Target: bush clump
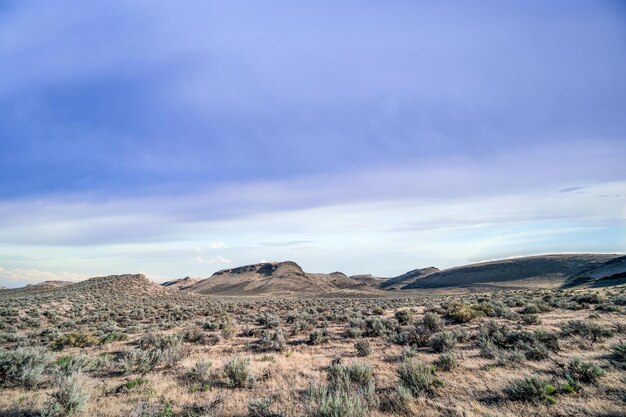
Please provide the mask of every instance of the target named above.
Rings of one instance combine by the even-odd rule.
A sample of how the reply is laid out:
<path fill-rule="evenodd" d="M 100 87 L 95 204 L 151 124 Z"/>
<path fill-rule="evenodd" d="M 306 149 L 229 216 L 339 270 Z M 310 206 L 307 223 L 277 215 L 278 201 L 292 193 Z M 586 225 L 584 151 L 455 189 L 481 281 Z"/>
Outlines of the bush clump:
<path fill-rule="evenodd" d="M 446 317 L 454 322 L 459 324 L 468 323 L 475 319 L 479 317 L 484 316 L 484 312 L 477 310 L 466 304 L 458 302 L 454 302 L 449 305 L 446 312 Z"/>
<path fill-rule="evenodd" d="M 556 402 L 554 395 L 558 389 L 555 386 L 544 380 L 534 377 L 526 377 L 522 379 L 517 379 L 510 382 L 506 389 L 506 393 L 510 400 L 514 401 L 531 402 L 537 403 L 539 402 L 546 401 L 551 404 Z"/>
<path fill-rule="evenodd" d="M 429 340 L 429 345 L 434 352 L 447 352 L 451 350 L 456 346 L 457 342 L 456 335 L 452 332 L 447 331 L 443 332 L 436 333 L 431 336 Z"/>
<path fill-rule="evenodd" d="M 434 385 L 439 384 L 433 374 L 433 368 L 429 365 L 414 359 L 409 359 L 402 362 L 397 371 L 401 384 L 406 388 L 411 391 L 413 395 L 417 395 L 421 393 L 431 391 Z"/>
<path fill-rule="evenodd" d="M 323 386 L 316 388 L 311 388 L 307 393 L 308 400 L 307 409 L 307 415 L 310 417 L 364 417 L 369 407 L 362 397 L 342 390 L 333 390 Z"/>
<path fill-rule="evenodd" d="M 96 336 L 78 331 L 74 331 L 59 337 L 51 345 L 51 347 L 56 350 L 60 350 L 66 347 L 75 347 L 82 348 L 87 347 L 94 346 L 100 343 L 100 339 Z"/>
<path fill-rule="evenodd" d="M 394 313 L 394 317 L 398 322 L 401 325 L 405 325 L 409 323 L 410 319 L 410 313 L 406 310 L 399 310 Z"/>
<path fill-rule="evenodd" d="M 435 362 L 435 366 L 439 369 L 443 371 L 449 371 L 457 366 L 457 362 L 456 357 L 453 352 L 446 352 L 448 353 L 441 354 Z"/>
<path fill-rule="evenodd" d="M 354 346 L 357 353 L 357 356 L 361 357 L 365 357 L 370 355 L 372 351 L 370 344 L 367 340 L 360 340 L 356 342 Z"/>
<path fill-rule="evenodd" d="M 213 378 L 212 367 L 212 362 L 209 361 L 199 360 L 193 366 L 187 373 L 186 375 L 189 381 L 200 384 L 201 386 L 205 386 L 211 383 Z"/>
<path fill-rule="evenodd" d="M 581 360 L 580 358 L 573 358 L 569 363 L 567 367 L 567 376 L 575 381 L 579 382 L 590 383 L 595 383 L 597 379 L 605 374 L 604 370 L 597 365 L 591 362 Z"/>
<path fill-rule="evenodd" d="M 427 312 L 422 319 L 422 323 L 424 327 L 428 329 L 432 333 L 436 333 L 442 331 L 444 327 L 444 323 L 442 318 L 437 313 L 433 312 Z"/>
<path fill-rule="evenodd" d="M 284 351 L 287 347 L 287 342 L 282 330 L 279 329 L 275 331 L 264 330 L 261 337 L 257 343 L 257 348 L 262 351 L 274 351 L 279 352 Z"/>
<path fill-rule="evenodd" d="M 271 398 L 267 398 L 263 399 L 255 399 L 251 400 L 248 404 L 248 412 L 247 417 L 283 417 L 282 413 L 274 411 L 272 409 L 273 402 Z"/>
<path fill-rule="evenodd" d="M 328 382 L 330 387 L 336 390 L 349 390 L 353 388 L 365 389 L 374 383 L 374 377 L 373 366 L 356 362 L 348 365 L 336 364 L 331 365 L 328 371 Z"/>
<path fill-rule="evenodd" d="M 318 345 L 323 343 L 327 343 L 329 340 L 329 335 L 327 330 L 325 329 L 321 329 L 323 330 L 315 330 L 309 334 L 309 344 L 312 345 Z"/>
<path fill-rule="evenodd" d="M 90 398 L 89 394 L 84 388 L 84 383 L 79 373 L 75 373 L 70 375 L 57 375 L 55 379 L 55 391 L 51 394 L 51 398 L 42 413 L 42 417 L 70 416 L 79 413 L 84 410 Z"/>
<path fill-rule="evenodd" d="M 611 349 L 613 352 L 618 361 L 625 362 L 626 362 L 626 343 L 620 343 L 612 346 Z"/>
<path fill-rule="evenodd" d="M 32 388 L 41 381 L 44 372 L 51 362 L 53 357 L 45 350 L 41 348 L 28 348 L 20 347 L 11 351 L 0 351 L 0 382 L 4 387 L 17 386 Z"/>
<path fill-rule="evenodd" d="M 613 336 L 613 332 L 608 328 L 597 323 L 578 320 L 571 320 L 563 324 L 561 328 L 563 336 L 578 336 L 588 341 L 592 345 L 597 342 L 601 342 L 608 338 Z"/>
<path fill-rule="evenodd" d="M 224 365 L 223 370 L 226 380 L 227 386 L 231 388 L 245 388 L 250 386 L 254 383 L 255 379 L 254 375 L 250 369 L 250 360 L 246 358 L 235 357 L 230 360 Z"/>

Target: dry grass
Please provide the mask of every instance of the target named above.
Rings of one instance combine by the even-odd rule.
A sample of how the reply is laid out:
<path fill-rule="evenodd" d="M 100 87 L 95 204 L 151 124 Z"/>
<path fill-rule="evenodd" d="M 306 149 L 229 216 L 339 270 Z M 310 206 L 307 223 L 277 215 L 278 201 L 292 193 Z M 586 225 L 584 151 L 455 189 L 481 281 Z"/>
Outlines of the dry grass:
<path fill-rule="evenodd" d="M 5 353 L 22 346 L 40 346 L 49 350 L 55 359 L 85 354 L 91 361 L 82 371 L 85 383 L 81 388 L 91 396 L 85 409 L 76 415 L 93 416 L 131 416 L 141 402 L 158 405 L 162 411 L 147 415 L 191 416 L 196 415 L 247 416 L 249 402 L 256 399 L 268 400 L 275 415 L 290 416 L 314 415 L 306 389 L 326 385 L 328 369 L 334 359 L 341 358 L 342 364 L 361 363 L 373 366 L 375 387 L 372 395 L 379 401 L 369 405 L 366 416 L 387 416 L 381 401 L 400 386 L 397 372 L 404 356 L 433 365 L 440 355 L 427 346 L 398 346 L 398 333 L 419 328 L 426 311 L 435 311 L 445 319 L 445 332 L 455 332 L 459 340 L 452 349 L 458 365 L 449 371 L 434 371 L 435 386 L 411 399 L 403 413 L 424 416 L 467 416 L 568 415 L 613 416 L 624 415 L 626 365 L 611 354 L 611 346 L 624 341 L 626 288 L 618 287 L 593 290 L 518 290 L 452 295 L 430 293 L 426 296 L 402 293 L 376 298 L 222 298 L 162 291 L 138 276 L 118 280 L 95 281 L 76 289 L 11 290 L 0 293 L 0 342 Z M 0 395 L 0 416 L 38 415 L 50 405 L 50 396 L 56 389 L 54 375 L 60 371 L 53 361 L 35 387 L 22 387 L 3 377 Z M 171 336 L 177 355 L 176 360 L 161 362 L 145 371 L 119 372 L 118 354 L 133 349 L 146 352 L 162 349 L 160 336 Z M 505 391 L 513 379 L 535 375 L 559 388 L 553 401 L 521 402 L 509 400 Z M 480 330 L 491 322 L 507 326 L 510 340 L 496 354 L 522 353 L 518 360 L 502 360 L 482 354 L 479 341 Z M 606 372 L 595 384 L 581 383 L 576 392 L 566 392 L 568 362 L 575 357 L 595 363 Z M 288 343 L 282 350 L 262 350 L 257 346 L 264 326 L 275 326 L 256 319 L 263 312 L 275 315 Z M 537 330 L 557 335 L 560 350 L 547 350 L 546 357 L 538 361 L 523 357 L 529 345 L 519 344 Z M 254 382 L 243 388 L 230 388 L 222 371 L 225 363 L 235 357 L 249 359 Z M 560 326 L 571 320 L 595 323 L 613 332 L 594 343 L 580 336 L 563 337 Z M 59 337 L 76 331 L 90 336 L 98 342 L 86 347 L 58 346 Z M 211 361 L 210 381 L 199 385 L 187 375 L 198 360 Z M 455 323 L 450 312 L 460 304 L 478 315 L 466 323 Z M 519 314 L 530 305 L 537 305 L 539 324 L 524 324 Z M 326 329 L 330 340 L 314 346 L 308 343 L 310 331 Z M 215 412 L 192 413 L 192 409 L 223 397 Z M 360 358 L 354 346 L 362 338 L 369 342 L 372 354 Z M 409 311 L 409 323 L 401 326 L 392 318 L 398 310 Z M 115 332 L 128 338 L 100 345 L 98 341 Z M 581 300 L 580 294 L 601 294 L 593 305 Z M 125 390 L 124 385 L 141 377 L 147 382 Z M 361 328 L 362 336 L 348 337 L 349 328 Z M 364 395 L 357 388 L 351 396 Z M 158 336 L 147 342 L 146 334 Z M 384 329 L 374 331 L 381 322 Z"/>

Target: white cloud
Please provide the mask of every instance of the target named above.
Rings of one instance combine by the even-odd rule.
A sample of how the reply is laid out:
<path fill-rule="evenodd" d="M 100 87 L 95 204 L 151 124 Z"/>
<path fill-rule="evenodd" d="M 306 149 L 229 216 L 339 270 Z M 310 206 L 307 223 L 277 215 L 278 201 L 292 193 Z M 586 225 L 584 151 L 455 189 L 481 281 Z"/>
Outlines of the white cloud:
<path fill-rule="evenodd" d="M 530 190 L 513 187 L 508 192 L 491 190 L 484 195 L 458 195 L 447 197 L 429 193 L 393 198 L 394 193 L 372 202 L 357 199 L 340 204 L 337 200 L 321 198 L 318 206 L 290 207 L 285 198 L 303 193 L 302 183 L 270 185 L 254 192 L 284 199 L 276 207 L 266 206 L 254 213 L 236 211 L 232 216 L 199 217 L 185 211 L 204 206 L 203 199 L 183 198 L 154 200 L 154 204 L 142 204 L 138 201 L 121 201 L 98 205 L 93 202 L 41 201 L 0 203 L 0 263 L 6 268 L 48 271 L 73 270 L 90 276 L 146 270 L 150 277 L 201 276 L 226 264 L 241 265 L 255 263 L 260 259 L 295 260 L 306 270 L 317 272 L 373 273 L 383 275 L 398 274 L 420 266 L 448 267 L 476 260 L 531 253 L 572 251 L 621 252 L 626 246 L 626 180 L 600 183 L 566 183 L 547 184 L 540 189 Z M 472 191 L 485 187 L 480 175 L 462 183 Z M 221 204 L 227 207 L 241 205 L 244 201 L 234 199 L 234 188 Z M 585 193 L 560 192 L 563 188 L 585 185 Z M 274 242 L 308 242 L 298 245 L 295 254 L 293 245 L 267 244 L 269 238 Z M 393 187 L 403 185 L 415 192 L 406 181 L 396 181 L 390 176 Z M 157 207 L 163 211 L 145 212 L 145 207 Z M 258 200 L 249 204 L 259 207 Z M 242 193 L 253 200 L 250 193 Z"/>
<path fill-rule="evenodd" d="M 228 247 L 224 242 L 218 241 L 213 241 L 209 243 L 209 248 L 214 250 L 228 248 Z"/>
<path fill-rule="evenodd" d="M 218 255 L 218 256 L 211 257 L 207 258 L 200 257 L 200 256 L 196 257 L 196 261 L 199 263 L 208 264 L 230 264 L 232 260 L 230 260 Z"/>
<path fill-rule="evenodd" d="M 20 286 L 51 280 L 72 281 L 80 281 L 89 278 L 90 276 L 86 274 L 67 272 L 57 272 L 43 271 L 35 269 L 30 269 L 8 268 L 0 267 L 0 285 L 11 287 Z"/>

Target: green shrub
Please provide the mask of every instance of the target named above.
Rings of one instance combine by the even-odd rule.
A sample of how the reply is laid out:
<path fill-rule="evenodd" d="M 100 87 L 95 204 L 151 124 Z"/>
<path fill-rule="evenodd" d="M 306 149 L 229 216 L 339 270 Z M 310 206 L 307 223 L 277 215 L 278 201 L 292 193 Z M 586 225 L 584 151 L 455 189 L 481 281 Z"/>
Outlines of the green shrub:
<path fill-rule="evenodd" d="M 133 349 L 122 352 L 115 363 L 116 368 L 119 373 L 126 374 L 135 372 L 145 374 L 152 371 L 159 366 L 163 365 L 168 368 L 179 360 L 178 348 L 171 347 L 164 350 L 156 349 L 145 351 L 137 349 Z"/>
<path fill-rule="evenodd" d="M 212 362 L 209 361 L 199 360 L 193 366 L 186 374 L 187 378 L 192 382 L 197 383 L 202 385 L 206 385 L 210 383 L 213 379 L 212 368 Z"/>
<path fill-rule="evenodd" d="M 571 299 L 579 304 L 598 304 L 603 302 L 604 298 L 599 294 L 594 292 L 595 293 L 589 293 L 579 294 L 573 297 Z"/>
<path fill-rule="evenodd" d="M 153 333 L 147 333 L 137 340 L 136 344 L 143 350 L 156 349 L 164 350 L 168 348 L 175 347 L 179 347 L 181 342 L 181 337 L 178 335 L 157 335 Z"/>
<path fill-rule="evenodd" d="M 276 352 L 284 351 L 287 347 L 287 342 L 283 334 L 282 330 L 279 329 L 275 331 L 271 331 L 265 330 L 260 338 L 257 343 L 257 349 L 264 351 L 278 351 Z"/>
<path fill-rule="evenodd" d="M 506 389 L 506 393 L 510 400 L 514 401 L 531 402 L 539 402 L 546 401 L 550 403 L 555 403 L 554 393 L 558 390 L 555 386 L 546 381 L 533 377 L 527 377 L 522 379 L 517 379 L 510 382 Z"/>
<path fill-rule="evenodd" d="M 328 383 L 331 388 L 337 390 L 349 390 L 353 388 L 364 389 L 374 383 L 374 377 L 373 366 L 356 362 L 348 365 L 336 364 L 331 365 L 328 371 Z"/>
<path fill-rule="evenodd" d="M 604 375 L 604 370 L 597 365 L 591 362 L 584 361 L 579 358 L 573 358 L 569 363 L 567 369 L 567 375 L 573 379 L 573 380 L 588 383 L 595 383 L 599 377 Z"/>
<path fill-rule="evenodd" d="M 141 402 L 134 407 L 130 414 L 130 417 L 173 417 L 174 413 L 172 404 L 168 402 L 164 404 L 162 403 L 155 403 Z"/>
<path fill-rule="evenodd" d="M 129 380 L 124 384 L 127 390 L 131 390 L 137 387 L 144 385 L 149 382 L 147 381 L 149 380 L 139 377 L 141 378 L 137 378 Z"/>
<path fill-rule="evenodd" d="M 264 313 L 256 318 L 256 322 L 260 325 L 267 329 L 271 329 L 276 328 L 280 325 L 280 318 L 274 314 L 270 313 Z"/>
<path fill-rule="evenodd" d="M 523 323 L 523 324 L 528 325 L 537 325 L 541 323 L 541 320 L 537 314 L 524 314 L 520 316 Z"/>
<path fill-rule="evenodd" d="M 386 327 L 383 321 L 380 318 L 376 317 L 371 319 L 366 320 L 365 325 L 365 336 L 370 337 L 378 337 L 384 334 Z"/>
<path fill-rule="evenodd" d="M 521 312 L 524 315 L 531 315 L 536 314 L 541 312 L 541 311 L 537 305 L 533 304 L 530 304 L 524 308 Z"/>
<path fill-rule="evenodd" d="M 410 320 L 410 315 L 408 311 L 406 310 L 399 310 L 394 313 L 394 316 L 396 320 L 397 320 L 399 324 L 404 325 L 408 324 Z"/>
<path fill-rule="evenodd" d="M 99 344 L 104 345 L 114 342 L 119 341 L 125 341 L 128 339 L 128 335 L 123 333 L 116 332 L 112 332 L 104 336 L 99 339 Z"/>
<path fill-rule="evenodd" d="M 620 343 L 612 346 L 611 349 L 613 352 L 618 361 L 625 362 L 626 362 L 626 343 Z"/>
<path fill-rule="evenodd" d="M 59 337 L 53 342 L 51 346 L 53 349 L 60 350 L 66 347 L 77 347 L 82 348 L 87 347 L 94 346 L 100 343 L 100 340 L 95 336 L 78 331 L 74 331 Z"/>
<path fill-rule="evenodd" d="M 256 379 L 250 369 L 250 360 L 246 358 L 235 357 L 230 360 L 224 365 L 223 370 L 227 382 L 227 386 L 231 388 L 243 388 L 251 386 Z"/>
<path fill-rule="evenodd" d="M 357 395 L 341 390 L 333 390 L 326 387 L 310 388 L 307 394 L 308 399 L 307 410 L 307 415 L 311 417 L 364 417 L 368 410 L 368 406 L 367 402 L 363 400 L 361 396 Z"/>
<path fill-rule="evenodd" d="M 415 348 L 411 346 L 407 346 L 402 349 L 400 356 L 402 361 L 412 358 L 416 356 L 418 352 Z"/>
<path fill-rule="evenodd" d="M 371 348 L 370 343 L 366 340 L 360 340 L 356 342 L 354 346 L 357 353 L 357 356 L 361 357 L 365 357 L 370 355 L 372 351 Z"/>
<path fill-rule="evenodd" d="M 605 338 L 612 337 L 613 334 L 611 330 L 597 323 L 578 320 L 571 320 L 563 324 L 561 328 L 563 336 L 570 336 L 577 335 L 588 341 L 589 341 L 592 346 L 595 342 L 602 342 Z"/>
<path fill-rule="evenodd" d="M 87 367 L 90 361 L 88 357 L 84 355 L 79 355 L 77 356 L 64 356 L 59 358 L 55 363 L 57 371 L 65 375 L 69 375 L 80 372 L 86 367 Z"/>
<path fill-rule="evenodd" d="M 445 371 L 449 371 L 457 366 L 457 362 L 456 357 L 453 352 L 446 352 L 448 353 L 441 354 L 435 362 L 436 368 Z"/>
<path fill-rule="evenodd" d="M 346 332 L 346 336 L 349 338 L 358 338 L 362 336 L 363 332 L 363 330 L 359 328 L 350 327 Z"/>
<path fill-rule="evenodd" d="M 270 397 L 266 399 L 252 399 L 248 404 L 248 412 L 247 417 L 283 417 L 283 414 L 272 410 L 272 401 Z"/>
<path fill-rule="evenodd" d="M 21 347 L 11 351 L 0 351 L 0 383 L 4 386 L 12 386 L 33 387 L 39 383 L 44 372 L 50 363 L 52 359 L 51 355 L 45 350 L 41 348 L 25 348 Z"/>
<path fill-rule="evenodd" d="M 444 323 L 442 318 L 438 314 L 434 312 L 427 312 L 422 319 L 422 324 L 432 333 L 434 333 L 442 331 L 444 327 Z"/>
<path fill-rule="evenodd" d="M 457 340 L 455 334 L 452 332 L 440 332 L 432 335 L 429 340 L 429 345 L 434 352 L 447 352 L 455 347 Z"/>
<path fill-rule="evenodd" d="M 426 346 L 432 333 L 428 328 L 423 325 L 418 325 L 413 329 L 401 332 L 396 334 L 393 340 L 395 344 L 402 345 L 406 345 L 419 347 Z"/>
<path fill-rule="evenodd" d="M 411 409 L 411 405 L 413 398 L 411 391 L 402 385 L 398 385 L 395 389 L 387 390 L 382 393 L 382 398 L 380 402 L 380 410 L 393 415 L 397 415 L 412 416 L 413 414 Z"/>
<path fill-rule="evenodd" d="M 459 324 L 468 323 L 475 319 L 484 315 L 483 311 L 476 310 L 469 306 L 465 304 L 456 302 L 451 304 L 446 312 L 446 317 Z"/>
<path fill-rule="evenodd" d="M 408 389 L 415 395 L 425 392 L 430 391 L 436 383 L 436 380 L 433 375 L 433 368 L 430 366 L 424 363 L 414 359 L 410 359 L 402 362 L 397 372 L 402 385 Z"/>
<path fill-rule="evenodd" d="M 90 397 L 89 393 L 84 388 L 84 383 L 81 379 L 80 374 L 76 373 L 71 375 L 58 375 L 55 382 L 55 391 L 51 394 L 51 398 L 45 408 L 42 412 L 42 416 L 69 416 L 79 413 L 85 409 Z"/>
<path fill-rule="evenodd" d="M 309 334 L 309 344 L 312 345 L 318 345 L 323 343 L 327 343 L 329 340 L 329 335 L 327 330 L 325 329 L 321 329 L 323 330 L 315 330 Z"/>

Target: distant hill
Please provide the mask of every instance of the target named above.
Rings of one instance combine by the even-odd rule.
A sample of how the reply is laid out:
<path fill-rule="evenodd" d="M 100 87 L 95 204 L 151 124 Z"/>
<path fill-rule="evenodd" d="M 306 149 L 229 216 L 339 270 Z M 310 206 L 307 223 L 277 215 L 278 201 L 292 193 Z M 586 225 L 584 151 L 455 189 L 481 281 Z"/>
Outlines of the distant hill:
<path fill-rule="evenodd" d="M 193 278 L 188 276 L 183 278 L 167 281 L 159 285 L 164 287 L 172 289 L 181 290 L 191 286 L 202 280 L 201 278 Z"/>
<path fill-rule="evenodd" d="M 63 287 L 65 286 L 74 284 L 76 282 L 71 281 L 55 280 L 48 280 L 39 283 L 26 285 L 27 288 L 38 287 L 49 287 L 53 288 L 58 287 Z"/>
<path fill-rule="evenodd" d="M 105 298 L 114 298 L 120 301 L 125 300 L 130 301 L 144 299 L 160 299 L 169 294 L 175 298 L 180 291 L 167 290 L 149 279 L 142 274 L 124 274 L 98 277 L 94 277 L 86 280 L 61 286 L 41 286 L 37 285 L 3 290 L 3 296 L 16 297 L 39 297 L 62 300 L 90 299 L 95 300 Z"/>
<path fill-rule="evenodd" d="M 387 290 L 395 290 L 400 289 L 405 286 L 409 285 L 418 279 L 439 271 L 439 269 L 435 267 L 427 267 L 429 268 L 416 269 L 403 274 L 396 277 L 390 278 L 379 284 L 379 288 Z"/>
<path fill-rule="evenodd" d="M 358 275 L 353 275 L 349 276 L 349 278 L 372 287 L 378 288 L 382 284 L 389 279 L 385 277 L 374 276 L 370 274 L 360 274 Z"/>
<path fill-rule="evenodd" d="M 593 266 L 580 272 L 571 278 L 566 284 L 568 287 L 581 285 L 596 286 L 613 285 L 626 283 L 626 256 L 619 256 L 621 257 L 614 258 L 602 264 Z"/>
<path fill-rule="evenodd" d="M 203 294 L 238 295 L 310 294 L 355 293 L 370 293 L 377 290 L 370 289 L 366 284 L 350 278 L 340 272 L 325 274 L 304 272 L 300 266 L 294 262 L 263 263 L 256 264 L 218 271 L 210 277 L 182 290 L 186 292 L 193 292 Z"/>
<path fill-rule="evenodd" d="M 109 295 L 123 294 L 126 295 L 130 294 L 135 296 L 146 295 L 157 295 L 168 291 L 167 290 L 149 279 L 144 274 L 124 274 L 118 275 L 96 277 L 85 280 L 63 288 L 63 291 L 70 292 L 82 292 L 105 293 Z"/>
<path fill-rule="evenodd" d="M 565 285 L 574 277 L 581 273 L 603 265 L 607 262 L 621 256 L 614 254 L 570 254 L 566 255 L 548 255 L 514 258 L 480 263 L 452 268 L 433 273 L 416 279 L 410 284 L 406 285 L 401 289 L 420 289 L 454 287 L 477 286 L 514 287 L 557 287 Z"/>

